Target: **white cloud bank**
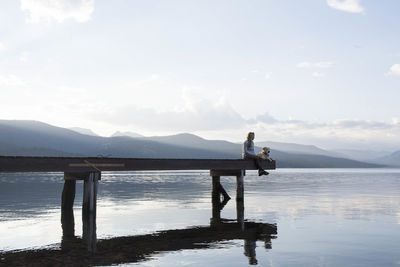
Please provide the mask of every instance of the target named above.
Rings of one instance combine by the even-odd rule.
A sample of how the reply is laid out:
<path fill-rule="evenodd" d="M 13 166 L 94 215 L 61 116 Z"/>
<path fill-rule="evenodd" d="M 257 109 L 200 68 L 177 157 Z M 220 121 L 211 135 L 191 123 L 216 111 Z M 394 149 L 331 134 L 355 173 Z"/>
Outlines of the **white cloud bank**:
<path fill-rule="evenodd" d="M 158 111 L 152 108 L 141 108 L 134 106 L 129 106 L 114 108 L 98 108 L 90 115 L 90 119 L 96 119 L 110 125 L 111 128 L 119 129 L 124 126 L 124 130 L 140 132 L 144 131 L 162 134 L 172 134 L 182 132 L 192 132 L 208 138 L 226 139 L 236 141 L 244 137 L 245 133 L 251 130 L 257 132 L 257 141 L 268 140 L 312 144 L 327 148 L 381 149 L 398 150 L 400 141 L 400 119 L 394 119 L 389 122 L 384 122 L 365 120 L 337 120 L 329 122 L 310 122 L 298 120 L 279 120 L 267 113 L 251 118 L 246 118 L 237 112 L 228 103 L 213 104 L 200 101 L 195 106 L 187 107 L 178 110 Z"/>
<path fill-rule="evenodd" d="M 6 75 L 0 75 L 0 90 L 5 90 L 9 88 L 10 87 L 21 87 L 25 86 L 25 82 L 23 81 L 18 77 L 14 75 L 10 74 Z"/>
<path fill-rule="evenodd" d="M 334 63 L 330 61 L 312 62 L 305 61 L 297 64 L 296 67 L 302 69 L 313 69 L 311 70 L 318 69 L 326 69 L 331 68 L 334 64 Z M 310 74 L 314 77 L 317 78 L 321 78 L 325 76 L 325 73 L 320 72 L 318 71 L 314 71 Z"/>
<path fill-rule="evenodd" d="M 0 52 L 7 50 L 6 49 L 6 47 L 4 43 L 0 41 Z"/>
<path fill-rule="evenodd" d="M 318 62 L 313 62 L 303 61 L 305 62 L 301 62 L 296 65 L 297 68 L 328 68 L 332 67 L 334 63 L 330 61 Z"/>
<path fill-rule="evenodd" d="M 390 69 L 388 73 L 387 74 L 387 75 L 391 75 L 400 76 L 400 64 L 394 64 Z"/>
<path fill-rule="evenodd" d="M 312 76 L 318 78 L 323 77 L 326 75 L 324 73 L 318 72 L 314 72 L 313 71 Z"/>
<path fill-rule="evenodd" d="M 60 23 L 67 19 L 71 19 L 76 21 L 80 23 L 85 22 L 91 19 L 91 15 L 94 10 L 94 0 L 21 0 L 21 10 L 28 13 L 28 16 L 26 20 L 28 23 L 32 23 L 49 22 L 55 21 Z"/>
<path fill-rule="evenodd" d="M 347 12 L 354 13 L 361 13 L 365 10 L 364 9 L 360 4 L 360 0 L 327 0 L 327 4 L 332 8 Z"/>
<path fill-rule="evenodd" d="M 28 51 L 25 51 L 21 52 L 21 53 L 19 57 L 19 60 L 22 62 L 27 62 L 29 58 L 30 54 Z"/>
<path fill-rule="evenodd" d="M 104 121 L 115 125 L 135 127 L 152 131 L 201 131 L 227 129 L 234 129 L 240 127 L 244 127 L 247 121 L 228 104 L 213 104 L 205 101 L 196 103 L 196 105 L 188 106 L 180 110 L 170 110 L 161 112 L 151 108 L 142 108 L 134 106 L 128 106 L 106 109 L 100 114 L 94 113 L 90 116 L 93 118 L 100 118 Z"/>

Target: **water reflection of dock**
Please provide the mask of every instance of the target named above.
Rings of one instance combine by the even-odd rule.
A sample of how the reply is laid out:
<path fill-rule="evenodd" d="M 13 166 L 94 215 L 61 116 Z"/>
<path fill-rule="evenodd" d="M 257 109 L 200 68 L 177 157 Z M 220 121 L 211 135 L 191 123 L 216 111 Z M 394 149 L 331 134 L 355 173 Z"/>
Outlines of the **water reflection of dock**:
<path fill-rule="evenodd" d="M 83 230 L 90 232 L 83 235 L 83 239 L 75 236 L 74 221 L 73 213 L 64 211 L 62 215 L 62 224 L 63 234 L 60 249 L 49 248 L 33 250 L 15 251 L 0 253 L 2 260 L 0 265 L 9 266 L 27 265 L 32 266 L 85 265 L 108 265 L 135 262 L 145 260 L 151 256 L 161 252 L 176 251 L 187 249 L 206 249 L 217 246 L 219 242 L 234 240 L 243 240 L 244 253 L 248 258 L 250 264 L 257 264 L 256 253 L 256 241 L 262 241 L 265 249 L 271 249 L 271 239 L 277 235 L 277 226 L 273 224 L 244 221 L 243 216 L 243 201 L 237 202 L 238 220 L 228 220 L 220 217 L 220 213 L 223 202 L 218 202 L 214 197 L 212 216 L 210 220 L 210 226 L 206 226 L 169 230 L 146 235 L 116 237 L 102 240 L 95 240 L 95 222 L 92 226 L 88 220 Z M 87 250 L 87 244 L 88 240 L 85 236 L 89 236 L 91 231 L 94 231 L 91 246 L 96 248 L 96 253 L 92 253 Z"/>

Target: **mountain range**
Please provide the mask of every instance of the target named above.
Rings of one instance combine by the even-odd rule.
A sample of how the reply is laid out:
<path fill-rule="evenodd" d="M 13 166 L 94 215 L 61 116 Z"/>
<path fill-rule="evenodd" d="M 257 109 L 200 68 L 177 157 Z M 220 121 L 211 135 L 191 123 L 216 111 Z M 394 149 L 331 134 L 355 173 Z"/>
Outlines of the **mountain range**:
<path fill-rule="evenodd" d="M 67 129 L 36 121 L 8 120 L 0 120 L 0 155 L 41 156 L 90 156 L 113 157 L 160 158 L 226 158 L 230 159 L 241 158 L 242 145 L 222 140 L 208 140 L 192 134 L 186 133 L 167 136 L 158 136 L 146 137 L 136 134 L 132 137 L 126 136 L 122 132 L 110 137 L 104 137 L 96 135 L 88 129 L 78 128 Z M 271 146 L 271 155 L 277 162 L 277 167 L 308 168 L 348 168 L 381 167 L 387 163 L 384 158 L 377 164 L 344 158 L 334 152 L 325 151 L 317 147 L 273 142 L 260 142 L 256 148 L 258 152 L 262 146 Z M 391 160 L 396 163 L 395 159 Z"/>

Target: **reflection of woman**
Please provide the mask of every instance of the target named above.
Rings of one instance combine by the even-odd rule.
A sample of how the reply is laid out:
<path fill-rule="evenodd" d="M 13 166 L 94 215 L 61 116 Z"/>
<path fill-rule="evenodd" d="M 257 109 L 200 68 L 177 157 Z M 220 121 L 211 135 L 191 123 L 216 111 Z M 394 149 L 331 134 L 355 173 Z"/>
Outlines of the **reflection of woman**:
<path fill-rule="evenodd" d="M 254 144 L 253 139 L 254 141 L 255 136 L 254 132 L 249 132 L 247 136 L 247 140 L 244 142 L 243 147 L 243 155 L 242 153 L 243 159 L 254 159 L 255 164 L 258 169 L 258 172 L 259 176 L 264 175 L 268 175 L 269 173 L 262 169 L 261 164 L 261 158 L 257 156 L 254 150 Z"/>

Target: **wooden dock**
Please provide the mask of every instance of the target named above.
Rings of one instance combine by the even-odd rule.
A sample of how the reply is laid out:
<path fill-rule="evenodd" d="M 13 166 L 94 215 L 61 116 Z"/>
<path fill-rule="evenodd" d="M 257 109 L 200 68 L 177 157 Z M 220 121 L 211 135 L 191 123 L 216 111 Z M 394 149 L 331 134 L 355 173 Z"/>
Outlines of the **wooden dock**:
<path fill-rule="evenodd" d="M 257 168 L 252 160 L 232 159 L 166 159 L 144 158 L 111 158 L 89 157 L 34 157 L 12 156 L 0 156 L 0 172 L 81 172 L 104 171 L 141 171 L 164 170 L 235 170 L 246 169 L 251 170 Z M 264 161 L 263 164 L 264 169 L 275 169 L 275 162 Z"/>
<path fill-rule="evenodd" d="M 0 156 L 0 172 L 64 172 L 64 185 L 61 200 L 62 219 L 65 214 L 70 214 L 73 210 L 76 186 L 76 180 L 84 180 L 82 211 L 83 227 L 83 239 L 87 242 L 89 251 L 95 252 L 96 248 L 96 204 L 98 183 L 101 179 L 101 172 L 106 171 L 153 171 L 176 170 L 209 170 L 212 178 L 212 193 L 211 195 L 213 212 L 212 219 L 216 220 L 220 219 L 220 211 L 230 198 L 219 181 L 221 176 L 236 176 L 237 186 L 236 193 L 238 222 L 243 223 L 244 207 L 243 203 L 244 193 L 244 177 L 247 170 L 255 170 L 256 166 L 253 160 L 231 159 L 169 159 L 137 158 L 111 158 L 89 157 L 31 157 L 9 156 Z M 275 161 L 271 162 L 266 160 L 262 162 L 262 167 L 267 170 L 275 169 Z"/>

